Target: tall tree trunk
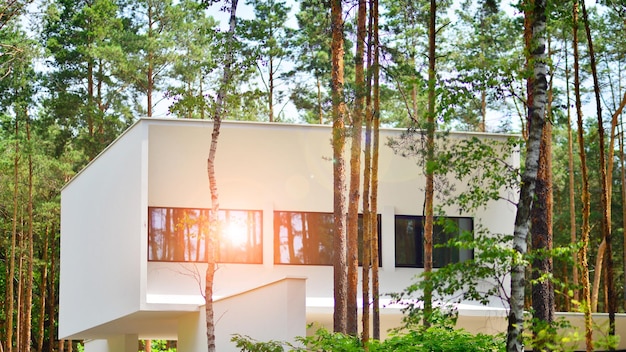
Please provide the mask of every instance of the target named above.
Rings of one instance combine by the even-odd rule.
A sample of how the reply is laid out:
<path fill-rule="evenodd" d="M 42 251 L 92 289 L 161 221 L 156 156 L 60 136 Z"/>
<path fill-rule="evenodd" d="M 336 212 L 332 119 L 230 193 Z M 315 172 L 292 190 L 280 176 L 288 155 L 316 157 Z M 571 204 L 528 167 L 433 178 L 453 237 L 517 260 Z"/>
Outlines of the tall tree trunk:
<path fill-rule="evenodd" d="M 434 174 L 430 164 L 434 159 L 435 117 L 436 91 L 435 93 L 436 77 L 436 30 L 435 26 L 436 22 L 437 5 L 435 0 L 431 0 L 430 5 L 429 30 L 429 52 L 428 57 L 429 61 L 428 76 L 428 112 L 426 122 L 426 158 L 425 169 L 426 181 L 424 211 L 424 229 L 423 233 L 424 249 L 424 316 L 423 323 L 425 327 L 429 327 L 431 323 L 432 305 L 432 286 L 430 277 L 433 266 L 432 256 L 433 244 L 434 211 L 433 207 L 434 195 Z"/>
<path fill-rule="evenodd" d="M 356 336 L 358 332 L 358 314 L 357 297 L 358 275 L 358 216 L 360 193 L 360 177 L 361 137 L 366 90 L 365 83 L 364 60 L 366 32 L 366 0 L 359 0 L 358 5 L 357 28 L 357 44 L 355 59 L 355 85 L 356 93 L 353 111 L 351 138 L 350 177 L 347 232 L 347 260 L 348 266 L 347 309 L 347 333 Z"/>
<path fill-rule="evenodd" d="M 46 225 L 44 239 L 42 254 L 42 262 L 43 260 L 40 286 L 41 286 L 40 292 L 41 291 L 39 311 L 39 319 L 36 352 L 42 352 L 44 343 L 45 333 L 45 313 L 47 301 L 47 291 L 48 269 L 48 264 L 49 238 L 51 233 L 54 233 L 54 225 Z M 53 230 L 50 230 L 51 226 Z"/>
<path fill-rule="evenodd" d="M 369 9 L 367 37 L 367 52 L 366 59 L 367 73 L 366 77 L 365 130 L 363 180 L 363 249 L 362 272 L 362 333 L 361 338 L 362 344 L 365 350 L 369 350 L 367 342 L 370 338 L 370 284 L 372 241 L 373 234 L 372 229 L 372 213 L 370 208 L 371 172 L 372 146 L 372 76 L 373 22 L 374 9 L 373 8 L 373 0 L 368 0 Z"/>
<path fill-rule="evenodd" d="M 344 64 L 343 17 L 341 0 L 331 0 L 331 24 L 332 38 L 331 42 L 332 82 L 332 111 L 333 123 L 332 132 L 333 154 L 333 176 L 334 194 L 333 198 L 334 214 L 334 309 L 333 322 L 335 332 L 347 333 L 347 285 L 346 236 L 345 171 L 344 151 L 345 147 L 345 107 L 343 87 L 344 83 Z"/>
<path fill-rule="evenodd" d="M 571 122 L 572 122 L 570 104 L 570 88 L 569 79 L 570 75 L 568 63 L 568 55 L 566 51 L 565 56 L 566 101 L 567 107 L 567 122 L 568 144 L 568 172 L 569 176 L 568 180 L 569 198 L 570 232 L 570 243 L 573 245 L 578 242 L 577 238 L 576 215 L 574 170 L 573 151 L 573 136 Z M 580 301 L 578 287 L 579 283 L 578 260 L 578 255 L 573 253 L 572 277 L 573 297 L 575 301 Z M 572 307 L 569 305 L 570 299 L 568 300 L 568 310 Z M 567 40 L 563 40 L 566 44 Z M 564 34 L 564 38 L 566 38 L 565 33 Z"/>
<path fill-rule="evenodd" d="M 620 118 L 620 134 L 623 138 L 619 138 L 620 162 L 620 167 L 621 173 L 620 177 L 622 202 L 622 223 L 624 228 L 626 228 L 626 169 L 625 171 L 626 164 L 626 160 L 624 152 L 624 128 L 622 119 L 621 114 L 619 114 Z M 626 231 L 623 231 L 623 258 L 622 256 L 623 264 L 623 307 L 626 311 Z"/>
<path fill-rule="evenodd" d="M 582 188 L 581 197 L 582 210 L 581 241 L 580 258 L 582 292 L 581 303 L 581 308 L 584 314 L 585 326 L 585 334 L 586 348 L 587 352 L 593 351 L 593 329 L 591 311 L 591 299 L 589 278 L 588 257 L 588 253 L 590 229 L 590 205 L 589 182 L 586 159 L 586 154 L 584 142 L 584 125 L 582 109 L 582 103 L 580 91 L 580 77 L 578 45 L 578 0 L 573 2 L 573 38 L 574 68 L 574 80 L 575 100 L 577 116 L 578 140 L 579 154 L 581 165 Z"/>
<path fill-rule="evenodd" d="M 225 101 L 232 74 L 231 70 L 234 60 L 234 39 L 237 21 L 236 14 L 238 0 L 231 0 L 229 19 L 229 26 L 226 44 L 227 48 L 222 77 L 216 99 L 213 118 L 213 126 L 209 154 L 207 162 L 207 171 L 211 196 L 210 229 L 209 237 L 207 241 L 207 269 L 205 275 L 206 330 L 208 352 L 213 352 L 216 350 L 215 339 L 215 329 L 213 299 L 213 284 L 216 267 L 216 260 L 217 252 L 216 239 L 219 232 L 219 200 L 217 182 L 215 174 L 215 160 L 217 147 Z"/>
<path fill-rule="evenodd" d="M 371 210 L 372 216 L 371 220 L 372 242 L 371 254 L 372 270 L 372 285 L 373 339 L 380 340 L 379 277 L 379 256 L 378 227 L 377 204 L 378 206 L 378 176 L 379 154 L 380 138 L 379 134 L 380 118 L 380 70 L 379 57 L 380 53 L 379 36 L 379 4 L 378 0 L 372 0 L 373 34 L 373 46 L 374 55 L 372 69 L 373 80 L 372 95 L 373 106 L 372 117 L 373 129 L 371 183 Z"/>
<path fill-rule="evenodd" d="M 597 72 L 597 68 L 593 44 L 585 2 L 581 2 L 583 14 L 583 20 L 587 37 L 591 68 L 594 84 L 594 91 L 596 99 L 597 121 L 599 149 L 599 155 L 601 186 L 602 229 L 603 239 L 606 243 L 605 268 L 606 266 L 606 284 L 608 300 L 609 326 L 609 335 L 615 335 L 615 317 L 616 309 L 612 249 L 612 242 L 610 190 L 609 183 L 613 180 L 610 176 L 612 170 L 607 170 L 608 166 L 605 151 L 605 135 L 602 116 L 602 103 L 600 95 L 600 87 Z M 609 149 L 613 149 L 613 145 L 609 145 Z M 613 153 L 610 153 L 611 158 Z"/>
<path fill-rule="evenodd" d="M 152 47 L 148 47 L 147 60 L 148 68 L 147 66 L 146 87 L 147 109 L 147 117 L 152 117 L 153 96 L 154 74 L 154 55 Z M 152 27 L 155 21 L 154 18 L 153 9 L 150 3 L 147 4 L 148 36 L 148 40 L 152 40 L 154 33 Z"/>
<path fill-rule="evenodd" d="M 5 332 L 6 339 L 5 342 L 5 352 L 13 352 L 13 334 L 14 296 L 14 290 L 15 262 L 17 239 L 18 211 L 19 201 L 18 197 L 19 185 L 19 163 L 20 159 L 19 128 L 19 120 L 16 114 L 15 125 L 15 145 L 13 165 L 14 171 L 13 179 L 14 183 L 13 194 L 13 211 L 10 253 L 8 260 L 8 274 L 6 282 L 7 286 L 5 306 L 6 315 Z"/>
<path fill-rule="evenodd" d="M 16 315 L 17 319 L 15 329 L 15 351 L 22 351 L 22 328 L 24 324 L 23 309 L 24 285 L 24 269 L 25 237 L 23 213 L 24 212 L 20 211 L 20 223 L 21 227 L 18 233 L 19 233 L 17 247 L 19 249 L 17 273 L 17 289 L 16 291 L 17 295 L 15 305 L 16 303 Z"/>
<path fill-rule="evenodd" d="M 55 278 L 58 277 L 57 263 L 58 253 L 57 249 L 58 247 L 58 239 L 56 236 L 56 229 L 52 233 L 52 238 L 51 253 L 52 253 L 50 261 L 50 272 L 51 272 L 49 285 L 50 289 L 48 300 L 48 320 L 49 318 L 48 327 L 49 327 L 48 342 L 49 351 L 52 351 L 55 342 L 57 337 L 55 326 L 56 313 L 57 313 L 56 306 L 56 282 Z"/>
<path fill-rule="evenodd" d="M 371 163 L 371 135 L 372 131 L 371 110 L 370 102 L 367 104 L 366 121 L 364 161 L 363 196 L 363 240 L 362 279 L 362 333 L 361 337 L 363 348 L 367 348 L 367 342 L 370 337 L 370 280 L 371 262 L 372 240 L 373 233 L 371 229 L 372 215 L 370 208 Z M 370 101 L 370 96 L 368 96 L 368 101 Z"/>
<path fill-rule="evenodd" d="M 507 333 L 507 352 L 522 352 L 524 348 L 522 340 L 525 279 L 525 264 L 519 259 L 527 253 L 527 241 L 529 230 L 530 214 L 535 194 L 535 187 L 539 164 L 541 142 L 545 121 L 547 78 L 545 38 L 546 18 L 546 0 L 535 0 L 529 4 L 531 11 L 530 26 L 532 30 L 532 37 L 528 51 L 530 58 L 529 62 L 532 69 L 531 85 L 532 99 L 532 104 L 528 106 L 528 139 L 526 145 L 525 169 L 522 174 L 521 182 L 520 197 L 517 207 L 514 230 L 513 247 L 516 255 L 511 268 L 511 282 L 510 305 Z"/>
<path fill-rule="evenodd" d="M 21 346 L 23 351 L 31 351 L 31 328 L 32 312 L 33 278 L 34 247 L 33 240 L 33 227 L 34 223 L 33 204 L 33 174 L 32 145 L 28 152 L 28 202 L 27 206 L 28 226 L 26 233 L 24 255 L 26 263 L 26 269 L 24 281 L 24 285 L 23 312 L 22 311 L 23 320 L 21 324 Z M 26 109 L 24 109 L 26 125 L 26 131 L 27 143 L 31 145 L 31 138 L 29 117 Z"/>

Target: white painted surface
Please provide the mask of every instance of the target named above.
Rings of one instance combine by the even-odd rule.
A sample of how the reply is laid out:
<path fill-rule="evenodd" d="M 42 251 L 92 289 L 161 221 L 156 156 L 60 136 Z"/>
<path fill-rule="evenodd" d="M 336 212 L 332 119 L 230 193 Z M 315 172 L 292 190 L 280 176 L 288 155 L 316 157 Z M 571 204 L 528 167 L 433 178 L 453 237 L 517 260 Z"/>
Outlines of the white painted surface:
<path fill-rule="evenodd" d="M 147 211 L 141 196 L 142 185 L 146 183 L 141 174 L 141 166 L 143 161 L 142 144 L 144 126 L 140 124 L 134 127 L 96 159 L 62 190 L 61 207 L 61 238 L 59 336 L 67 336 L 129 314 L 139 309 L 141 280 L 140 269 L 145 263 L 144 250 L 141 239 L 146 236 L 145 220 Z"/>

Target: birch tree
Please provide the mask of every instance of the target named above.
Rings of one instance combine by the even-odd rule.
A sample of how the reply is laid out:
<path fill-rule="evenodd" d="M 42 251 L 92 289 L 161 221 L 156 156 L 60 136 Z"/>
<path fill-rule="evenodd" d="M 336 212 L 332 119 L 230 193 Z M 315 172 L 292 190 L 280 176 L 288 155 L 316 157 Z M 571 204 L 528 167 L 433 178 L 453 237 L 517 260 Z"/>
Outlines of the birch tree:
<path fill-rule="evenodd" d="M 529 66 L 533 75 L 528 79 L 529 89 L 529 95 L 532 94 L 532 99 L 528 99 L 528 137 L 526 145 L 525 166 L 521 180 L 520 196 L 516 213 L 513 241 L 514 258 L 511 269 L 510 309 L 508 318 L 507 337 L 507 352 L 522 352 L 524 348 L 522 336 L 524 319 L 525 260 L 523 258 L 527 251 L 527 240 L 529 232 L 530 213 L 534 198 L 543 130 L 545 122 L 545 112 L 547 100 L 547 90 L 546 43 L 545 37 L 546 21 L 546 0 L 534 0 L 526 4 L 529 8 L 526 14 L 531 30 L 531 36 L 528 49 L 529 56 Z"/>

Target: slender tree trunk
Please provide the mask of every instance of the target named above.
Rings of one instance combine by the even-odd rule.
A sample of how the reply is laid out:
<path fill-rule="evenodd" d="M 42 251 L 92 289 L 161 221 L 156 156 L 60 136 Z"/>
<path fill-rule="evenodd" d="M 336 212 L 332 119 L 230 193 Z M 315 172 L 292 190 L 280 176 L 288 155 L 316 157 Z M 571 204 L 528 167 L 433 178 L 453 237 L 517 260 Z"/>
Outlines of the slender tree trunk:
<path fill-rule="evenodd" d="M 378 0 L 372 0 L 373 34 L 373 47 L 374 55 L 372 69 L 373 80 L 372 95 L 373 106 L 372 117 L 373 128 L 372 147 L 371 191 L 371 202 L 370 202 L 372 218 L 371 217 L 372 245 L 371 252 L 372 274 L 372 285 L 373 339 L 380 340 L 379 278 L 379 264 L 378 219 L 377 213 L 378 197 L 378 176 L 379 154 L 380 138 L 379 134 L 380 118 L 380 70 L 379 57 L 380 53 L 379 38 L 379 4 Z"/>
<path fill-rule="evenodd" d="M 147 64 L 148 64 L 146 80 L 147 116 L 148 117 L 152 117 L 153 96 L 153 92 L 154 78 L 153 74 L 154 68 L 154 54 L 151 47 L 149 46 L 147 56 Z M 152 26 L 154 22 L 153 13 L 153 9 L 150 3 L 147 5 L 148 27 L 148 37 L 151 41 L 154 35 Z"/>
<path fill-rule="evenodd" d="M 536 0 L 529 5 L 533 7 L 530 12 L 531 16 L 530 25 L 533 34 L 528 49 L 530 56 L 529 62 L 533 72 L 531 81 L 532 105 L 528 105 L 528 138 L 526 146 L 525 168 L 522 174 L 520 196 L 517 208 L 514 231 L 513 246 L 516 256 L 512 263 L 511 274 L 510 310 L 509 314 L 507 333 L 507 352 L 522 352 L 524 348 L 522 337 L 523 329 L 523 318 L 525 279 L 525 265 L 519 259 L 527 253 L 527 241 L 529 230 L 530 214 L 535 194 L 535 187 L 539 164 L 541 142 L 545 120 L 547 77 L 545 38 L 546 19 L 545 8 L 546 4 L 545 0 Z"/>
<path fill-rule="evenodd" d="M 570 88 L 569 80 L 570 74 L 568 64 L 568 55 L 566 51 L 565 56 L 565 66 L 566 92 L 567 114 L 568 147 L 568 171 L 569 176 L 568 180 L 569 196 L 570 234 L 570 243 L 573 245 L 578 242 L 577 238 L 576 215 L 574 170 L 573 151 L 573 136 L 571 124 L 570 93 Z M 579 283 L 578 260 L 578 255 L 573 253 L 572 277 L 573 297 L 575 301 L 580 301 L 578 287 Z M 568 310 L 572 307 L 568 304 Z M 564 34 L 564 38 L 566 38 L 565 33 Z M 564 40 L 566 44 L 568 42 Z"/>
<path fill-rule="evenodd" d="M 48 265 L 49 238 L 50 233 L 54 233 L 54 226 L 47 225 L 45 229 L 45 234 L 43 247 L 42 262 L 43 260 L 40 287 L 41 285 L 41 291 L 39 311 L 38 313 L 40 318 L 39 320 L 37 341 L 36 352 L 43 352 L 43 347 L 45 335 L 45 310 L 47 302 L 46 298 L 47 296 Z M 53 227 L 51 232 L 50 227 Z"/>
<path fill-rule="evenodd" d="M 343 154 L 345 149 L 345 107 L 343 87 L 344 83 L 344 67 L 343 16 L 341 0 L 331 0 L 331 23 L 332 39 L 331 43 L 332 81 L 332 104 L 333 126 L 332 130 L 333 156 L 334 212 L 334 319 L 334 332 L 347 333 L 347 271 L 346 246 L 345 191 L 345 162 Z"/>
<path fill-rule="evenodd" d="M 609 326 L 609 335 L 615 335 L 615 320 L 616 306 L 615 297 L 612 243 L 611 214 L 610 209 L 611 205 L 610 200 L 610 188 L 609 184 L 612 180 L 610 172 L 613 170 L 607 170 L 608 166 L 605 151 L 605 135 L 602 116 L 602 103 L 600 95 L 600 87 L 598 79 L 596 62 L 592 37 L 589 25 L 588 17 L 585 2 L 581 2 L 583 14 L 583 20 L 587 37 L 591 68 L 594 84 L 594 91 L 596 99 L 599 151 L 599 156 L 601 185 L 602 231 L 606 245 L 605 265 L 606 269 L 606 284 L 608 300 Z M 613 149 L 613 144 L 608 147 Z"/>
<path fill-rule="evenodd" d="M 89 137 L 94 137 L 95 133 L 95 124 L 93 112 L 93 107 L 95 102 L 94 95 L 94 80 L 93 76 L 94 66 L 93 60 L 89 57 L 87 67 L 87 86 L 88 98 L 87 117 L 87 121 Z M 90 48 L 90 44 L 88 47 Z"/>
<path fill-rule="evenodd" d="M 619 138 L 620 162 L 620 167 L 621 173 L 620 178 L 621 182 L 622 208 L 622 223 L 624 228 L 626 228 L 626 172 L 625 168 L 626 166 L 624 150 L 624 131 L 623 122 L 620 113 L 620 121 L 619 125 L 621 138 Z M 623 231 L 623 258 L 622 256 L 623 264 L 623 309 L 626 310 L 626 231 Z"/>
<path fill-rule="evenodd" d="M 50 251 L 52 254 L 50 260 L 50 281 L 48 285 L 50 287 L 48 300 L 48 325 L 49 329 L 48 340 L 49 351 L 51 352 L 57 337 L 55 326 L 56 312 L 56 282 L 55 278 L 58 277 L 57 263 L 58 253 L 57 249 L 58 247 L 58 239 L 56 236 L 56 229 L 53 229 L 52 234 L 52 242 Z"/>
<path fill-rule="evenodd" d="M 607 240 L 603 239 L 598 247 L 596 254 L 595 267 L 594 273 L 593 280 L 591 284 L 591 297 L 590 306 L 591 312 L 598 312 L 598 306 L 600 287 L 602 279 L 603 265 L 605 260 L 606 246 L 606 241 Z"/>
<path fill-rule="evenodd" d="M 317 78 L 316 76 L 317 84 L 317 96 L 318 114 L 319 124 L 323 124 L 323 109 L 322 98 L 321 85 L 321 81 L 318 76 Z"/>
<path fill-rule="evenodd" d="M 274 74 L 273 63 L 273 59 L 270 55 L 269 62 L 269 75 L 268 79 L 269 87 L 268 102 L 269 118 L 269 122 L 274 122 L 273 96 L 274 90 Z"/>
<path fill-rule="evenodd" d="M 13 213 L 12 224 L 11 241 L 8 268 L 6 299 L 5 303 L 6 321 L 5 327 L 6 339 L 4 343 L 6 343 L 5 352 L 13 352 L 13 334 L 14 296 L 14 290 L 15 262 L 17 239 L 18 211 L 19 199 L 18 200 L 19 182 L 19 163 L 20 159 L 19 128 L 19 120 L 16 114 L 15 125 L 15 145 L 13 165 L 14 169 L 13 182 L 14 180 L 13 197 Z"/>
<path fill-rule="evenodd" d="M 238 0 L 231 0 L 229 19 L 229 27 L 226 44 L 227 48 L 222 77 L 216 99 L 213 118 L 213 126 L 209 154 L 207 162 L 207 171 L 211 196 L 210 229 L 209 237 L 207 241 L 207 268 L 205 276 L 206 330 L 208 352 L 213 352 L 216 350 L 215 339 L 215 329 L 213 299 L 213 284 L 216 267 L 217 248 L 216 241 L 219 231 L 219 200 L 217 182 L 215 174 L 215 160 L 217 147 L 225 101 L 232 74 L 231 72 L 234 59 L 234 38 L 237 20 L 236 15 Z"/>
<path fill-rule="evenodd" d="M 363 240 L 362 281 L 362 333 L 361 338 L 363 346 L 367 348 L 367 342 L 370 337 L 370 275 L 371 267 L 372 233 L 371 227 L 372 219 L 372 214 L 370 208 L 371 161 L 371 143 L 372 123 L 370 110 L 371 106 L 368 102 L 367 106 L 365 140 L 363 192 Z M 368 101 L 370 100 L 368 95 Z"/>
<path fill-rule="evenodd" d="M 21 227 L 19 232 L 17 248 L 19 248 L 17 274 L 17 281 L 16 314 L 17 319 L 15 329 L 15 351 L 22 351 L 22 328 L 24 324 L 23 309 L 24 285 L 24 272 L 25 232 L 23 227 L 24 223 L 23 214 L 21 211 L 20 216 L 20 221 Z"/>
<path fill-rule="evenodd" d="M 582 214 L 581 237 L 582 245 L 580 251 L 581 282 L 582 286 L 581 308 L 584 314 L 586 348 L 587 352 L 593 351 L 593 330 L 591 312 L 591 299 L 589 277 L 588 258 L 588 254 L 590 227 L 590 207 L 589 182 L 587 169 L 585 145 L 584 144 L 584 127 L 582 109 L 582 104 L 580 90 L 580 81 L 578 43 L 578 1 L 574 1 L 573 6 L 573 38 L 574 68 L 574 80 L 575 100 L 577 116 L 578 139 L 579 155 L 581 163 L 582 190 L 581 194 Z"/>
<path fill-rule="evenodd" d="M 435 0 L 431 0 L 430 5 L 429 30 L 429 52 L 428 57 L 429 61 L 428 76 L 428 111 L 426 125 L 426 156 L 425 171 L 426 179 L 424 213 L 424 229 L 423 233 L 424 249 L 424 316 L 423 323 L 425 327 L 429 327 L 431 323 L 432 305 L 432 286 L 430 277 L 433 266 L 432 256 L 433 244 L 434 211 L 433 207 L 434 195 L 434 174 L 432 168 L 428 166 L 434 159 L 435 115 L 436 94 L 435 90 L 436 70 L 436 30 L 435 26 L 436 22 L 437 5 Z"/>
<path fill-rule="evenodd" d="M 367 343 L 370 338 L 370 283 L 371 263 L 372 241 L 372 215 L 370 207 L 371 171 L 372 147 L 372 75 L 373 23 L 373 0 L 368 1 L 370 9 L 368 18 L 367 39 L 367 52 L 366 61 L 367 71 L 366 80 L 365 129 L 363 180 L 363 245 L 362 278 L 362 332 L 361 339 L 363 347 L 367 352 L 369 349 Z"/>
<path fill-rule="evenodd" d="M 360 193 L 360 180 L 361 136 L 366 90 L 365 83 L 364 60 L 366 32 L 366 0 L 359 0 L 358 4 L 357 27 L 357 44 L 355 59 L 355 82 L 356 94 L 353 112 L 352 127 L 352 138 L 350 162 L 350 177 L 347 232 L 348 292 L 347 307 L 347 333 L 356 336 L 358 332 L 358 314 L 357 297 L 358 275 L 358 216 Z"/>
<path fill-rule="evenodd" d="M 27 206 L 28 226 L 26 233 L 25 244 L 25 251 L 23 255 L 26 261 L 26 269 L 24 281 L 24 285 L 23 312 L 22 311 L 23 320 L 21 324 L 21 336 L 22 340 L 20 344 L 23 351 L 31 351 L 31 334 L 33 279 L 33 266 L 34 256 L 33 233 L 33 224 L 34 220 L 33 207 L 33 171 L 32 148 L 29 148 L 28 155 L 28 202 Z M 27 110 L 25 108 L 26 131 L 27 143 L 31 144 L 30 124 Z"/>

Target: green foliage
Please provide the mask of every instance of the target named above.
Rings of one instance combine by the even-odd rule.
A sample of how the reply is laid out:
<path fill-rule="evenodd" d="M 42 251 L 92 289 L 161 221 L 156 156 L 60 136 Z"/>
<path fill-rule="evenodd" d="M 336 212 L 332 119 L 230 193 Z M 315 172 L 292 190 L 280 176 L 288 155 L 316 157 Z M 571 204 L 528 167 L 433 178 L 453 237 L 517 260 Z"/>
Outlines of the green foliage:
<path fill-rule="evenodd" d="M 524 337 L 525 345 L 534 349 L 542 351 L 546 350 L 553 351 L 575 351 L 583 337 L 578 331 L 574 330 L 568 320 L 561 318 L 554 322 L 550 323 L 540 319 L 532 318 L 530 314 L 526 316 L 531 318 L 525 321 Z"/>
<path fill-rule="evenodd" d="M 285 351 L 285 345 L 289 345 L 284 342 L 275 341 L 263 342 L 257 341 L 246 335 L 234 334 L 230 341 L 235 342 L 236 347 L 240 349 L 240 351 L 245 352 L 281 352 Z"/>
<path fill-rule="evenodd" d="M 419 330 L 413 330 L 403 334 L 397 334 L 383 341 L 372 340 L 368 342 L 367 350 L 372 352 L 395 351 L 438 352 L 463 352 L 467 351 L 484 352 L 495 352 L 504 351 L 504 339 L 502 335 L 472 334 L 464 330 L 456 330 L 448 328 L 435 326 L 427 329 Z M 242 352 L 272 352 L 295 351 L 299 352 L 310 351 L 323 352 L 327 351 L 340 352 L 355 352 L 366 351 L 357 337 L 338 333 L 333 333 L 321 327 L 313 336 L 301 337 L 297 340 L 307 347 L 296 347 L 288 343 L 272 341 L 268 342 L 258 342 L 247 336 L 235 335 L 232 340 Z"/>
<path fill-rule="evenodd" d="M 408 351 L 431 352 L 462 352 L 466 351 L 487 352 L 494 352 L 505 351 L 505 341 L 503 335 L 472 334 L 462 329 L 458 330 L 435 326 L 421 331 L 412 331 L 404 335 L 400 335 L 392 337 L 380 343 L 379 348 L 372 348 L 371 351 Z"/>

